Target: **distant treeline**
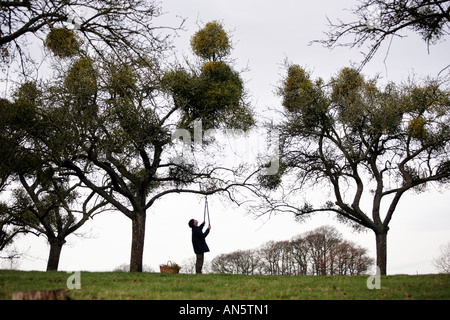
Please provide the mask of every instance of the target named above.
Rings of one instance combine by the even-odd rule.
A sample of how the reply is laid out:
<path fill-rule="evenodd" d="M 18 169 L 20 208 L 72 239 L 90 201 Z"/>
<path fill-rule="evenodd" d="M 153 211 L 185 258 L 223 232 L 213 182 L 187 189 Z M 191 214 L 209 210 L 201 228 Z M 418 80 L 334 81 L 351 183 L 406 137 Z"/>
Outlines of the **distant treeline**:
<path fill-rule="evenodd" d="M 287 241 L 269 241 L 257 249 L 245 250 L 240 250 L 226 254 L 222 254 L 214 258 L 211 263 L 211 270 L 215 273 L 258 275 L 358 275 L 366 273 L 374 263 L 374 259 L 368 257 L 366 249 L 342 238 L 342 234 L 332 226 L 323 226 L 311 231 L 297 236 Z"/>

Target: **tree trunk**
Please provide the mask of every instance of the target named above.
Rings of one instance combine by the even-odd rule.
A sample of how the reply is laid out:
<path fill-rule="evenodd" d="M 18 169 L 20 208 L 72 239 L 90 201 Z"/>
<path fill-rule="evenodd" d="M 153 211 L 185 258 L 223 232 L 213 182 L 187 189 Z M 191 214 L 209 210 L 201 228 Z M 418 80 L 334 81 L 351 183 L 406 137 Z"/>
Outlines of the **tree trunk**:
<path fill-rule="evenodd" d="M 135 217 L 132 220 L 132 244 L 131 251 L 130 268 L 130 272 L 142 272 L 143 268 L 143 257 L 145 234 L 145 226 L 146 216 L 145 212 L 143 213 L 136 213 Z"/>
<path fill-rule="evenodd" d="M 384 232 L 378 233 L 376 231 L 376 249 L 377 261 L 376 263 L 381 275 L 386 275 L 387 273 L 387 231 L 382 231 Z"/>
<path fill-rule="evenodd" d="M 55 238 L 53 239 L 49 239 L 48 241 L 50 245 L 50 250 L 49 257 L 47 265 L 47 271 L 57 271 L 58 269 L 59 262 L 62 248 L 65 242 L 64 240 L 60 240 L 60 239 Z"/>

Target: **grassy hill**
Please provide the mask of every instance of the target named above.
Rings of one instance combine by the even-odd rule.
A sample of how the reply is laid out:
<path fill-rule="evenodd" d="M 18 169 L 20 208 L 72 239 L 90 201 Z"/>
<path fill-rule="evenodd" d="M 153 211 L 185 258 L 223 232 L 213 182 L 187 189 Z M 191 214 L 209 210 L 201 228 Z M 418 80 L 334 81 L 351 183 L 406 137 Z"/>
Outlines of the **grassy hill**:
<path fill-rule="evenodd" d="M 62 272 L 34 272 L 0 270 L 0 299 L 9 300 L 14 291 L 38 290 L 46 290 L 64 288 L 70 299 L 79 300 L 124 300 L 147 299 L 178 300 L 294 300 L 302 299 L 311 300 L 322 299 L 343 300 L 362 299 L 366 300 L 431 299 L 437 299 L 446 300 L 450 299 L 450 275 L 435 274 L 414 276 L 406 275 L 381 276 L 381 289 L 368 290 L 366 283 L 368 276 L 251 276 L 214 274 L 202 275 L 112 272 L 80 272 L 81 289 L 68 290 L 66 284 L 70 273 Z"/>

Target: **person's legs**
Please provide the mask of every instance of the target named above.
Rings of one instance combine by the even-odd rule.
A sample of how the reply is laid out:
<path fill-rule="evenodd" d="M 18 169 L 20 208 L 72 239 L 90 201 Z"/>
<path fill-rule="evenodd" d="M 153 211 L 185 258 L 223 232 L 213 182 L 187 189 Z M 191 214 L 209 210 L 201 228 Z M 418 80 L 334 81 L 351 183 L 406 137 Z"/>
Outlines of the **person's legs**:
<path fill-rule="evenodd" d="M 200 274 L 202 273 L 202 269 L 204 261 L 204 253 L 200 253 L 202 254 L 196 254 L 196 274 Z"/>

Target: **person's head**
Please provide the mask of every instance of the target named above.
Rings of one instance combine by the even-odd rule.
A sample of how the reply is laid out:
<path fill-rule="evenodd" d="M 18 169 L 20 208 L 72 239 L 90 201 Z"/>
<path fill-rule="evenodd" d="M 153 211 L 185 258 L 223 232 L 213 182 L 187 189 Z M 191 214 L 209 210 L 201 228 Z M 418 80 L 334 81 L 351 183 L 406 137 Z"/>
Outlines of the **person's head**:
<path fill-rule="evenodd" d="M 193 227 L 198 225 L 198 221 L 194 219 L 191 219 L 188 224 L 190 228 L 194 228 Z"/>

